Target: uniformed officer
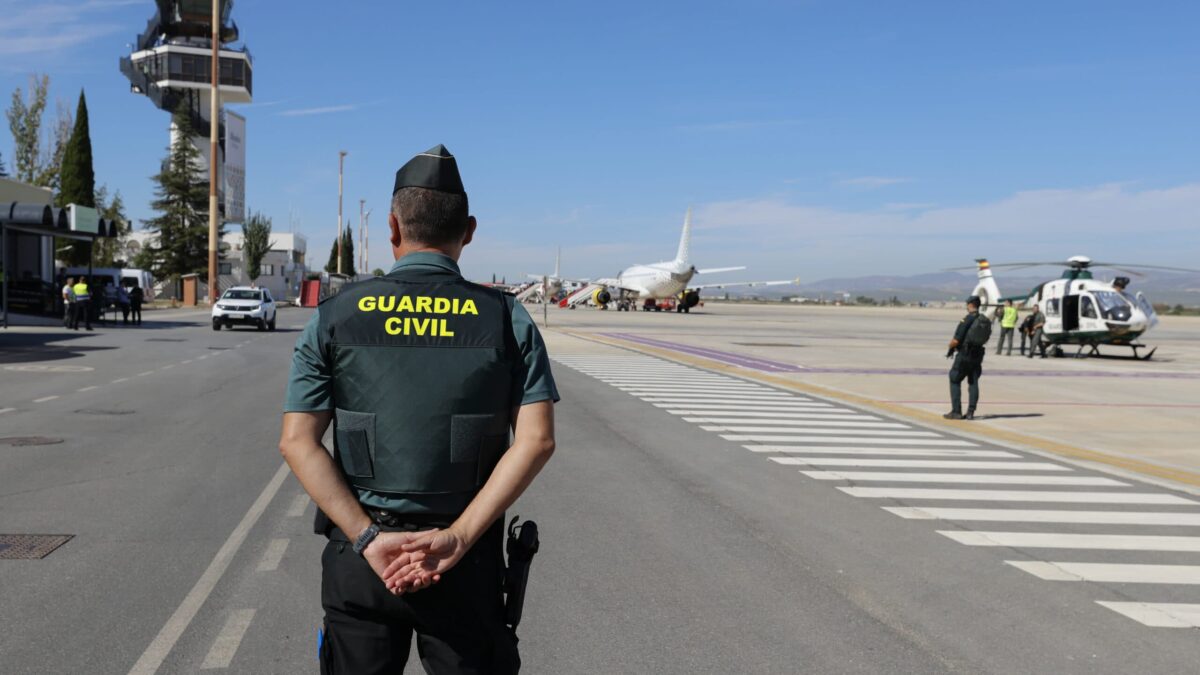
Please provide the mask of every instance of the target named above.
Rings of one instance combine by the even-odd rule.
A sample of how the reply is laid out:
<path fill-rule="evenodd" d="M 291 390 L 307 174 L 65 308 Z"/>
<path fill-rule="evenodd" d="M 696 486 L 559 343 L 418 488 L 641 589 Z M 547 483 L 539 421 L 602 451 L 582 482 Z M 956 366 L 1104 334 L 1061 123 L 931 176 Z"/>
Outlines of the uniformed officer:
<path fill-rule="evenodd" d="M 422 664 L 428 673 L 516 673 L 520 665 L 514 632 L 505 624 L 503 601 L 503 514 L 531 482 L 555 449 L 552 403 L 559 399 L 542 339 L 525 309 L 512 296 L 463 280 L 456 261 L 477 230 L 454 157 L 441 145 L 415 156 L 397 172 L 389 222 L 395 264 L 387 275 L 348 286 L 321 304 L 296 344 L 287 393 L 280 449 L 304 488 L 331 522 L 323 558 L 322 599 L 325 615 L 320 652 L 322 673 L 399 673 L 407 660 L 414 631 Z M 332 458 L 321 442 L 330 421 L 334 426 Z"/>
<path fill-rule="evenodd" d="M 1008 343 L 1008 349 L 1007 356 L 1012 354 L 1014 334 L 1017 325 L 1018 317 L 1018 310 L 1014 305 L 1012 299 L 1005 300 L 1000 319 L 1001 332 L 996 352 L 997 356 L 1003 351 L 1006 338 Z"/>
<path fill-rule="evenodd" d="M 976 296 L 972 296 L 967 299 L 968 314 L 961 320 L 949 345 L 948 356 L 953 355 L 954 361 L 949 373 L 951 405 L 951 411 L 943 416 L 947 419 L 958 420 L 964 419 L 972 420 L 978 403 L 979 395 L 978 381 L 982 373 L 982 365 L 985 347 L 974 347 L 968 344 L 966 338 L 971 326 L 978 317 L 981 300 Z M 966 415 L 962 415 L 961 400 L 961 383 L 965 378 L 968 382 L 969 402 Z"/>
<path fill-rule="evenodd" d="M 91 306 L 90 291 L 87 277 L 80 277 L 72 288 L 75 297 L 73 318 L 71 327 L 74 331 L 79 329 L 80 318 L 83 318 L 85 324 L 86 330 L 92 331 L 91 320 Z"/>

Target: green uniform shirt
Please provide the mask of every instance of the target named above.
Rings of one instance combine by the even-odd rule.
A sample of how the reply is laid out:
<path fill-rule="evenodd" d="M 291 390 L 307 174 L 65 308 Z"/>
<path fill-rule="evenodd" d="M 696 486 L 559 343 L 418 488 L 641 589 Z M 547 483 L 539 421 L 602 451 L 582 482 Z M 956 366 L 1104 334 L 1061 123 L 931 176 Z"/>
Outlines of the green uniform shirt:
<path fill-rule="evenodd" d="M 285 397 L 284 412 L 303 412 L 334 411 L 331 363 L 326 360 L 319 328 L 319 307 L 304 329 L 296 344 Z M 551 371 L 548 354 L 539 331 L 523 305 L 514 301 L 511 315 L 514 337 L 523 361 L 515 365 L 513 376 L 514 388 L 511 399 L 523 405 L 549 400 L 556 402 L 560 399 Z M 410 499 L 368 490 L 357 490 L 361 502 L 371 507 L 412 512 L 447 513 L 439 502 L 439 494 Z M 390 272 L 413 266 L 436 266 L 461 275 L 456 262 L 447 256 L 433 253 L 412 253 L 397 261 Z"/>

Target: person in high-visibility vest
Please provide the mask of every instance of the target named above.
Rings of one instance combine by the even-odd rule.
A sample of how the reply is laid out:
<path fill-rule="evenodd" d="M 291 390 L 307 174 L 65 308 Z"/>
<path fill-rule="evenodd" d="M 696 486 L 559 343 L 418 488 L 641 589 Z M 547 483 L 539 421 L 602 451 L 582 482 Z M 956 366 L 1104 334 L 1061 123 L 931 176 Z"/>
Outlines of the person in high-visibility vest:
<path fill-rule="evenodd" d="M 1011 355 L 1013 347 L 1013 341 L 1015 329 L 1018 321 L 1018 312 L 1011 299 L 1005 301 L 1000 321 L 1001 331 L 996 354 L 999 355 L 1003 349 L 1006 338 L 1008 343 L 1008 348 L 1007 355 Z"/>
<path fill-rule="evenodd" d="M 90 292 L 86 277 L 80 277 L 72 288 L 75 296 L 75 310 L 71 327 L 74 331 L 79 329 L 80 318 L 84 319 L 86 330 L 93 331 L 90 320 Z"/>

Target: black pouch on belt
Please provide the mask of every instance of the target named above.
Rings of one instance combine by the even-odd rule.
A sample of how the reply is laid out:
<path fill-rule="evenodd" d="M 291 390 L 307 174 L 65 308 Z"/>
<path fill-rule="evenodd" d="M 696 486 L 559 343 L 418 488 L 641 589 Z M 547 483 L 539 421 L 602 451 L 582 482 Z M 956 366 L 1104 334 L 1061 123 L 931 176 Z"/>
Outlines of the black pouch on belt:
<path fill-rule="evenodd" d="M 518 527 L 519 516 L 515 516 L 509 524 L 506 546 L 508 561 L 505 577 L 505 623 L 515 630 L 521 619 L 526 589 L 531 561 L 539 549 L 540 543 L 537 524 L 532 521 L 526 521 Z"/>

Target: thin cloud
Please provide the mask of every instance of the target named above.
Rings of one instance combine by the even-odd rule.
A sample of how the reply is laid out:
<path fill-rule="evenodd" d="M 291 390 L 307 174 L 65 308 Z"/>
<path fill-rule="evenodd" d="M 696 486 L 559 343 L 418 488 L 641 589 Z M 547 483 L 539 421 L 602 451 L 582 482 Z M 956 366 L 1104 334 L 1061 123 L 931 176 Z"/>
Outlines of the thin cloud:
<path fill-rule="evenodd" d="M 679 131 L 692 132 L 724 132 L 786 127 L 796 126 L 804 124 L 806 120 L 796 119 L 780 119 L 776 120 L 740 120 L 684 125 L 676 127 Z"/>
<path fill-rule="evenodd" d="M 913 181 L 907 177 L 862 176 L 840 180 L 836 184 L 840 186 L 865 188 L 872 189 Z"/>
<path fill-rule="evenodd" d="M 279 116 L 287 116 L 287 117 L 331 114 L 356 110 L 360 106 L 357 104 L 345 104 L 341 105 L 288 110 L 278 113 Z"/>
<path fill-rule="evenodd" d="M 104 15 L 125 7 L 143 3 L 139 0 L 87 0 L 83 2 L 33 2 L 0 0 L 0 44 L 0 56 L 10 60 L 4 65 L 7 70 L 18 70 L 45 65 L 45 61 L 64 54 L 81 45 L 129 28 L 118 23 L 104 20 Z M 20 57 L 33 57 L 30 61 L 20 60 Z"/>
<path fill-rule="evenodd" d="M 923 211 L 938 207 L 938 203 L 922 202 L 893 202 L 887 203 L 882 207 L 887 211 Z"/>

